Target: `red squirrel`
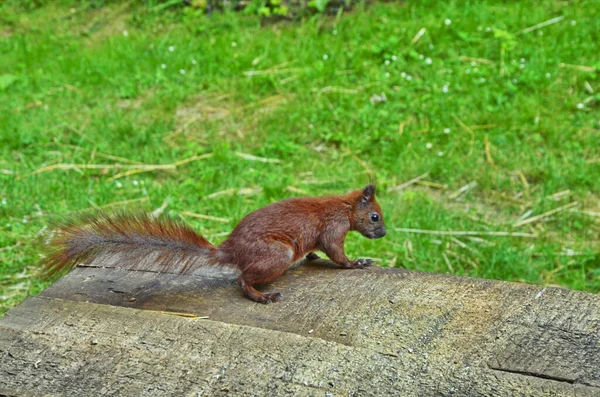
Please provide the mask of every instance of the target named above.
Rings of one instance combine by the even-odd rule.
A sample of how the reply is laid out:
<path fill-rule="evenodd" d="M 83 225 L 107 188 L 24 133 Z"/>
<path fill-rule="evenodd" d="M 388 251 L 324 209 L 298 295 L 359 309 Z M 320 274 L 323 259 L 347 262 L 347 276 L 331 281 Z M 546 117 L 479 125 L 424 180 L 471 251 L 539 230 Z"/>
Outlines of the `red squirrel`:
<path fill-rule="evenodd" d="M 256 302 L 265 303 L 280 301 L 283 297 L 279 292 L 261 293 L 253 286 L 274 280 L 293 264 L 304 257 L 310 260 L 319 258 L 313 251 L 321 250 L 335 263 L 344 268 L 363 268 L 372 265 L 372 259 L 349 260 L 344 251 L 344 242 L 348 231 L 358 231 L 367 238 L 376 239 L 385 236 L 386 232 L 382 211 L 375 198 L 375 185 L 369 185 L 362 189 L 338 196 L 287 199 L 268 205 L 245 216 L 221 245 L 215 246 L 187 226 L 171 219 L 155 219 L 148 215 L 120 214 L 112 216 L 104 214 L 89 215 L 78 221 L 71 221 L 61 225 L 50 244 L 54 251 L 45 259 L 47 275 L 51 276 L 64 270 L 70 270 L 87 259 L 100 266 L 109 263 L 115 268 L 163 272 L 176 268 L 178 273 L 184 273 L 197 266 L 225 266 L 237 269 L 241 272 L 237 282 L 248 297 Z M 198 258 L 202 258 L 203 262 L 198 265 Z"/>

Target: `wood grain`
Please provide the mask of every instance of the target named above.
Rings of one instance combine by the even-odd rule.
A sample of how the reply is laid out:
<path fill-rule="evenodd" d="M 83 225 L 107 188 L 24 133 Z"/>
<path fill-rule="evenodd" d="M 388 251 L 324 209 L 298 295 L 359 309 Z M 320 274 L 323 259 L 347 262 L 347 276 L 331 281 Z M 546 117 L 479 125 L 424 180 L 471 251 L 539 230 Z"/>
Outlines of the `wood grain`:
<path fill-rule="evenodd" d="M 289 271 L 266 289 L 278 289 L 286 300 L 267 306 L 248 301 L 235 282 L 235 274 L 224 271 L 183 276 L 101 268 L 77 268 L 38 296 L 30 298 L 0 319 L 0 395 L 205 395 L 333 395 L 574 396 L 600 396 L 600 297 L 570 290 L 391 269 L 341 270 L 322 260 Z M 209 319 L 187 318 L 155 311 L 195 314 Z"/>

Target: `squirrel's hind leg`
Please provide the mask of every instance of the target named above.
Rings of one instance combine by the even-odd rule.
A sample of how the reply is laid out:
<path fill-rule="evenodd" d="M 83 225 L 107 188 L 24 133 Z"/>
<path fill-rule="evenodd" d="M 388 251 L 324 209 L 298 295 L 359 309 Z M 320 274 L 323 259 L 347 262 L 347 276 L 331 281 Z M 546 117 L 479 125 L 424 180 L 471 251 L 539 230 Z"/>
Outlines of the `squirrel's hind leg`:
<path fill-rule="evenodd" d="M 238 280 L 239 284 L 249 298 L 254 301 L 265 304 L 281 301 L 282 297 L 281 293 L 277 292 L 267 293 L 262 293 L 244 281 L 244 280 L 241 276 Z"/>
<path fill-rule="evenodd" d="M 258 251 L 262 253 L 260 258 L 248 258 L 248 265 L 244 266 L 241 275 L 238 280 L 239 285 L 250 299 L 260 303 L 269 303 L 281 301 L 283 298 L 279 292 L 262 293 L 254 288 L 253 285 L 265 283 L 269 282 L 281 276 L 293 261 L 294 255 L 292 248 L 279 243 L 274 244 L 272 243 L 256 248 L 263 248 Z"/>

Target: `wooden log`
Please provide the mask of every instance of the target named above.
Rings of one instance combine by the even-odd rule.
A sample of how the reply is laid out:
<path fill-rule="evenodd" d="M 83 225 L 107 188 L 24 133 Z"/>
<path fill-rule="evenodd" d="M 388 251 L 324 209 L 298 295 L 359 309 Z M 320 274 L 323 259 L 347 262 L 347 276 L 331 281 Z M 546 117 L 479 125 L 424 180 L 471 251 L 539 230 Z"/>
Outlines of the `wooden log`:
<path fill-rule="evenodd" d="M 570 290 L 384 268 L 341 270 L 324 261 L 316 261 L 289 271 L 267 288 L 283 293 L 285 301 L 269 305 L 257 304 L 245 298 L 235 282 L 235 274 L 223 271 L 185 276 L 89 267 L 77 268 L 36 297 L 29 298 L 0 319 L 0 395 L 162 395 L 333 395 L 552 396 L 600 396 L 600 296 Z M 208 319 L 181 316 L 188 313 Z"/>

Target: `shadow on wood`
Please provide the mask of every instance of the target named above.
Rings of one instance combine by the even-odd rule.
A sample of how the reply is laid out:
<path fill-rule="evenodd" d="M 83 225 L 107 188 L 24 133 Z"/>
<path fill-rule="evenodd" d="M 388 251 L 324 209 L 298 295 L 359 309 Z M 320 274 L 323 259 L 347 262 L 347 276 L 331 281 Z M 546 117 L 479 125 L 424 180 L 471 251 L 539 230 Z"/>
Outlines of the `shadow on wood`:
<path fill-rule="evenodd" d="M 285 301 L 267 306 L 246 299 L 235 281 L 235 274 L 222 271 L 184 276 L 102 268 L 79 267 L 37 296 L 30 298 L 0 319 L 0 394 L 17 395 L 166 395 L 324 395 L 330 393 L 337 395 L 565 395 L 600 396 L 600 297 L 570 290 L 383 268 L 342 271 L 322 259 L 289 271 L 267 288 L 282 292 Z M 209 319 L 189 318 L 155 311 L 191 314 Z"/>

